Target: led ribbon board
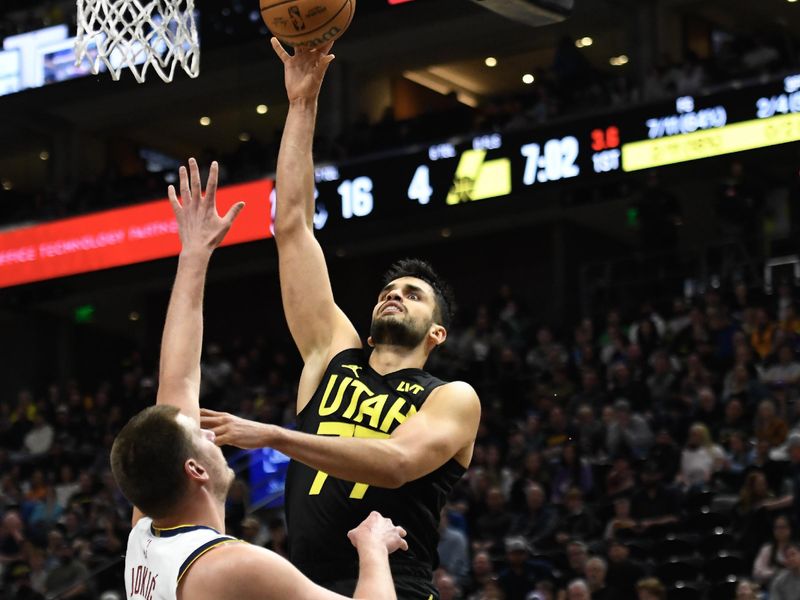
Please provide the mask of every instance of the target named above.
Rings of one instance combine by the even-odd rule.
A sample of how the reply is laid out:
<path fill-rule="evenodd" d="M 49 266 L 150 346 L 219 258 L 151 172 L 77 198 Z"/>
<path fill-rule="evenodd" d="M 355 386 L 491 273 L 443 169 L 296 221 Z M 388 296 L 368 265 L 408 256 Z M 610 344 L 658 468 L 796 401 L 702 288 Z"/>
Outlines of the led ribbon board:
<path fill-rule="evenodd" d="M 0 233 L 0 287 L 4 287 L 154 260 L 179 255 L 180 247 L 177 225 L 168 199 L 147 203 Z M 222 245 L 231 245 L 269 238 L 271 221 L 270 196 L 273 185 L 271 180 L 261 180 L 244 184 L 220 188 L 217 193 L 218 212 L 224 215 L 230 207 L 242 200 L 247 203 Z"/>
<path fill-rule="evenodd" d="M 724 126 L 720 128 L 658 139 L 625 144 L 622 149 L 622 160 L 623 170 L 628 172 L 659 167 L 674 164 L 800 141 L 800 114 L 788 114 L 760 120 L 754 120 Z"/>

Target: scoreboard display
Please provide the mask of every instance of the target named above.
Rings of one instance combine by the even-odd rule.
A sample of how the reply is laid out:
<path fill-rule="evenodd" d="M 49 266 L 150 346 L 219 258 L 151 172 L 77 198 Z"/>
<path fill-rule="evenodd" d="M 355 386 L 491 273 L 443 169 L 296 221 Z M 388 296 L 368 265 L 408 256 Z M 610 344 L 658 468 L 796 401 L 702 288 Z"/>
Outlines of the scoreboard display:
<path fill-rule="evenodd" d="M 526 132 L 492 133 L 447 141 L 366 160 L 318 167 L 316 171 L 317 211 L 315 222 L 317 229 L 370 218 L 418 217 L 441 210 L 455 210 L 464 203 L 495 201 L 511 196 L 527 195 L 563 182 L 594 183 L 613 173 L 633 172 L 800 141 L 800 75 L 792 75 L 771 84 L 700 97 L 684 96 L 668 102 L 592 118 L 547 124 Z"/>
<path fill-rule="evenodd" d="M 769 84 L 700 97 L 685 96 L 657 105 L 642 106 L 578 120 L 563 120 L 522 131 L 485 134 L 394 151 L 370 158 L 339 164 L 321 164 L 316 167 L 316 230 L 346 231 L 357 223 L 382 223 L 375 231 L 391 231 L 391 223 L 414 224 L 419 218 L 443 227 L 455 219 L 478 219 L 489 213 L 463 211 L 464 205 L 497 206 L 511 199 L 531 201 L 538 192 L 571 182 L 589 187 L 612 176 L 800 141 L 800 75 L 792 75 Z M 0 287 L 15 285 L 153 260 L 179 253 L 175 221 L 165 200 L 0 232 Z M 220 189 L 219 198 L 227 206 L 244 199 L 249 205 L 226 240 L 227 245 L 270 238 L 277 194 L 270 178 Z"/>

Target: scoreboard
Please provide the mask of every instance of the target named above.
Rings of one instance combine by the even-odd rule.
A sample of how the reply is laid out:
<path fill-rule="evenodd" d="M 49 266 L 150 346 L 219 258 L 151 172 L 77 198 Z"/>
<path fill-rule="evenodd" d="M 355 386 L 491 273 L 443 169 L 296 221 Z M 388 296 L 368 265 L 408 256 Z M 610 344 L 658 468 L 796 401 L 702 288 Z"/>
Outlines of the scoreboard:
<path fill-rule="evenodd" d="M 792 75 L 771 83 L 700 97 L 685 96 L 656 105 L 642 106 L 582 119 L 553 122 L 530 129 L 457 138 L 339 164 L 319 164 L 316 169 L 316 210 L 314 221 L 316 230 L 347 232 L 358 223 L 380 223 L 376 230 L 390 236 L 392 222 L 410 225 L 427 218 L 432 225 L 445 225 L 456 219 L 481 219 L 502 203 L 524 208 L 519 202 L 533 203 L 539 191 L 570 183 L 591 186 L 612 176 L 800 141 L 800 75 Z M 47 223 L 8 229 L 0 234 L 0 288 L 178 255 L 176 224 L 165 200 Z M 219 189 L 220 202 L 227 206 L 244 199 L 248 205 L 226 240 L 227 245 L 270 238 L 275 211 L 276 190 L 270 178 Z M 487 208 L 476 212 L 462 210 L 468 204 Z"/>
<path fill-rule="evenodd" d="M 318 230 L 333 226 L 337 221 L 346 223 L 373 218 L 420 217 L 438 211 L 453 210 L 469 202 L 498 202 L 510 196 L 527 195 L 566 181 L 591 185 L 612 174 L 633 172 L 800 141 L 800 75 L 792 75 L 769 84 L 700 97 L 685 96 L 666 102 L 586 119 L 545 124 L 529 131 L 484 134 L 391 153 L 375 158 L 316 168 L 317 213 L 315 221 Z"/>

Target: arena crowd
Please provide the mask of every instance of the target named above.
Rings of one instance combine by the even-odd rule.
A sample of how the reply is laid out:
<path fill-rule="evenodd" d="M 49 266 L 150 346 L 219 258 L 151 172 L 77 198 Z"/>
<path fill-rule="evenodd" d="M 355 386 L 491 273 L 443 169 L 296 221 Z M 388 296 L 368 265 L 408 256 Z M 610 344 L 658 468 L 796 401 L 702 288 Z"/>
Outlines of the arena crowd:
<path fill-rule="evenodd" d="M 796 403 L 800 389 L 800 320 L 792 286 L 785 284 L 771 297 L 740 283 L 661 307 L 644 301 L 632 315 L 613 309 L 600 317 L 582 319 L 560 332 L 536 320 L 510 286 L 498 290 L 494 301 L 470 308 L 432 359 L 428 370 L 446 379 L 466 379 L 479 390 L 484 412 L 473 462 L 442 515 L 439 571 L 435 574 L 443 600 L 662 600 L 666 598 L 720 598 L 789 600 L 800 597 L 800 550 L 796 545 L 800 507 L 800 427 Z M 111 600 L 123 597 L 120 556 L 124 553 L 131 509 L 113 482 L 107 457 L 115 434 L 132 414 L 154 402 L 156 383 L 152 362 L 133 353 L 111 381 L 53 383 L 20 390 L 0 401 L 0 566 L 4 600 L 55 598 Z M 209 343 L 203 358 L 203 405 L 290 427 L 298 366 L 287 339 Z M 286 534 L 281 511 L 252 507 L 245 472 L 233 486 L 227 508 L 227 529 L 235 536 L 286 554 Z"/>

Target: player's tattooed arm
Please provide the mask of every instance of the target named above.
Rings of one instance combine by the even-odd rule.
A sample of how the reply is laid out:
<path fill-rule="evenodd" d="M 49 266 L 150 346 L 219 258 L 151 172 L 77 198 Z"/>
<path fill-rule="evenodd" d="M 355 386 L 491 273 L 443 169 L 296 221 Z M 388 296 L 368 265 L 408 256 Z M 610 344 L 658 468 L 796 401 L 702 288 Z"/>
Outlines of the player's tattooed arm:
<path fill-rule="evenodd" d="M 345 348 L 360 347 L 360 340 L 351 323 L 335 303 L 324 254 L 313 233 L 313 220 L 315 209 L 315 188 L 312 150 L 319 93 L 325 73 L 333 58 L 328 45 L 317 50 L 299 49 L 291 56 L 274 37 L 271 43 L 284 65 L 289 108 L 278 158 L 276 183 L 277 201 L 275 224 L 275 236 L 278 248 L 282 301 L 289 328 L 305 363 L 298 399 L 298 411 L 305 405 L 319 381 L 330 356 Z"/>
<path fill-rule="evenodd" d="M 417 413 L 395 429 L 390 437 L 383 439 L 313 435 L 289 430 L 277 426 L 250 421 L 228 414 L 202 409 L 201 422 L 203 427 L 213 431 L 217 445 L 231 445 L 242 448 L 272 447 L 296 460 L 339 479 L 387 488 L 396 488 L 431 473 L 455 457 L 465 465 L 469 462 L 480 419 L 481 410 L 478 396 L 472 387 L 462 382 L 453 382 L 436 390 Z"/>

